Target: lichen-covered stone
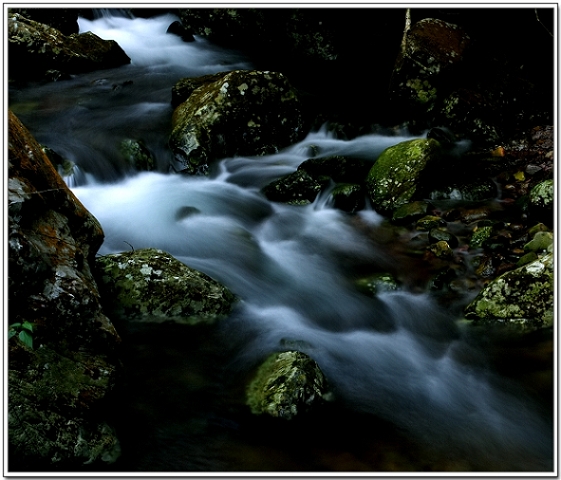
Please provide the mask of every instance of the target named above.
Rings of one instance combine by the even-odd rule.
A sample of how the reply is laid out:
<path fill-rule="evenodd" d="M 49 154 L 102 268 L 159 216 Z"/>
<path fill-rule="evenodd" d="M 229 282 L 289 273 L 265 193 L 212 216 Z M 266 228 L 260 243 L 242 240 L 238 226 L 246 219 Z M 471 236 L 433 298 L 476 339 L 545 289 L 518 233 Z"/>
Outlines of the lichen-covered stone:
<path fill-rule="evenodd" d="M 478 320 L 511 323 L 519 323 L 531 326 L 540 326 L 547 327 L 553 324 L 553 304 L 554 268 L 553 254 L 549 253 L 535 261 L 501 275 L 489 283 L 465 309 L 465 314 L 467 318 Z"/>
<path fill-rule="evenodd" d="M 154 249 L 143 249 L 129 252 L 106 255 L 96 258 L 97 276 L 106 311 L 116 318 L 155 323 L 170 321 L 182 324 L 212 323 L 216 320 L 225 317 L 230 313 L 235 298 L 228 289 L 206 275 L 189 267 L 162 250 Z"/>
<path fill-rule="evenodd" d="M 175 108 L 172 119 L 172 132 L 168 140 L 176 161 L 184 173 L 197 174 L 207 174 L 210 163 L 225 157 L 239 155 L 257 156 L 274 153 L 283 148 L 300 140 L 304 134 L 303 121 L 298 93 L 281 73 L 266 71 L 249 71 L 237 70 L 208 78 L 193 90 L 186 100 Z"/>
<path fill-rule="evenodd" d="M 86 461 L 95 465 L 113 462 L 119 452 L 118 440 L 104 417 L 102 405 L 115 385 L 117 360 L 115 356 L 120 339 L 112 323 L 103 312 L 90 266 L 103 238 L 103 232 L 98 222 L 70 191 L 47 157 L 43 149 L 13 113 L 9 110 L 8 161 L 8 261 L 8 293 L 9 317 L 6 324 L 30 322 L 33 326 L 33 349 L 14 336 L 9 340 L 8 369 L 8 435 L 11 467 L 17 470 L 44 469 L 77 469 Z"/>
<path fill-rule="evenodd" d="M 530 193 L 530 201 L 531 205 L 537 207 L 553 211 L 554 193 L 554 187 L 553 180 L 549 179 L 542 182 L 533 187 Z"/>
<path fill-rule="evenodd" d="M 328 398 L 330 395 L 325 377 L 317 363 L 306 354 L 296 351 L 271 354 L 259 368 L 253 381 L 248 385 L 246 393 L 247 403 L 253 414 L 266 414 L 271 416 L 288 420 L 305 413 Z"/>
<path fill-rule="evenodd" d="M 470 248 L 481 248 L 484 242 L 493 236 L 494 228 L 492 225 L 483 225 L 481 226 L 477 226 L 474 230 L 471 238 L 469 244 Z"/>
<path fill-rule="evenodd" d="M 54 70 L 67 73 L 82 73 L 98 69 L 111 68 L 130 63 L 130 59 L 115 41 L 102 39 L 90 32 L 79 34 L 63 35 L 59 30 L 27 18 L 18 13 L 13 13 L 8 16 L 8 40 L 9 78 L 27 81 L 46 79 L 46 72 Z"/>
<path fill-rule="evenodd" d="M 389 213 L 398 207 L 416 199 L 420 189 L 422 180 L 422 175 L 429 165 L 439 160 L 441 153 L 440 143 L 433 139 L 415 139 L 397 144 L 384 150 L 369 171 L 366 182 L 367 188 L 374 207 L 382 213 Z"/>

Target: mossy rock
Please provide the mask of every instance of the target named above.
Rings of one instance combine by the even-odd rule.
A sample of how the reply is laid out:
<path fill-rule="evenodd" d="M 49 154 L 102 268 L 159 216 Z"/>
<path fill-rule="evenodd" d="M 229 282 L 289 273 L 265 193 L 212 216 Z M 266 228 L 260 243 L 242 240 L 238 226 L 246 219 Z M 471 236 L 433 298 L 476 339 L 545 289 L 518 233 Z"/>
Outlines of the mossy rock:
<path fill-rule="evenodd" d="M 470 248 L 477 249 L 475 248 L 480 248 L 483 246 L 484 242 L 491 238 L 495 228 L 491 225 L 484 225 L 476 227 L 473 233 L 469 243 Z"/>
<path fill-rule="evenodd" d="M 506 272 L 489 283 L 465 309 L 466 318 L 482 321 L 489 321 L 507 323 L 518 323 L 530 326 L 548 327 L 552 325 L 554 309 L 553 301 L 554 265 L 552 252 L 537 260 L 511 271 Z"/>
<path fill-rule="evenodd" d="M 524 249 L 526 252 L 531 251 L 538 253 L 541 253 L 547 251 L 548 247 L 553 244 L 554 240 L 553 232 L 543 231 L 535 233 L 531 241 L 524 245 Z"/>
<path fill-rule="evenodd" d="M 278 418 L 289 420 L 298 415 L 302 415 L 329 398 L 329 393 L 326 380 L 317 363 L 306 354 L 296 351 L 289 351 L 270 355 L 259 368 L 254 379 L 248 386 L 246 392 L 247 404 L 255 415 L 265 414 Z"/>
<path fill-rule="evenodd" d="M 541 207 L 549 209 L 553 209 L 554 193 L 554 187 L 553 180 L 549 179 L 542 182 L 533 187 L 530 193 L 530 203 L 534 206 Z"/>
<path fill-rule="evenodd" d="M 377 273 L 367 277 L 361 278 L 356 281 L 355 284 L 359 291 L 371 297 L 374 297 L 383 292 L 390 292 L 398 290 L 398 282 L 391 273 Z"/>
<path fill-rule="evenodd" d="M 401 206 L 418 198 L 422 189 L 423 175 L 428 167 L 435 163 L 441 158 L 442 150 L 439 142 L 433 139 L 416 139 L 406 141 L 390 147 L 383 151 L 370 170 L 368 174 L 366 183 L 369 194 L 375 209 L 382 213 L 389 213 Z"/>
<path fill-rule="evenodd" d="M 298 92 L 291 85 L 285 76 L 278 72 L 233 70 L 220 75 L 206 76 L 199 81 L 190 81 L 175 90 L 183 90 L 182 95 L 190 93 L 186 100 L 175 108 L 172 118 L 172 131 L 168 141 L 177 163 L 182 166 L 182 172 L 192 174 L 208 174 L 211 163 L 223 158 L 237 155 L 248 156 L 260 156 L 274 153 L 300 140 L 304 136 L 303 119 Z"/>
<path fill-rule="evenodd" d="M 96 259 L 97 275 L 103 303 L 108 315 L 140 322 L 158 323 L 172 321 L 181 324 L 204 324 L 211 323 L 229 314 L 235 299 L 234 295 L 226 288 L 202 272 L 192 269 L 162 250 L 154 249 L 145 249 L 130 252 L 106 255 Z"/>

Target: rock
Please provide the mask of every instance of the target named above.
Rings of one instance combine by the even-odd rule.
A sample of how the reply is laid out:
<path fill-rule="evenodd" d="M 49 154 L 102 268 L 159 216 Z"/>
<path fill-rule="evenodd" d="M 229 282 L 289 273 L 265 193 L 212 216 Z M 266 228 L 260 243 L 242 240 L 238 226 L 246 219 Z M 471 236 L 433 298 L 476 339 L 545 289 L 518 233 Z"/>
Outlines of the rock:
<path fill-rule="evenodd" d="M 453 257 L 453 251 L 448 243 L 448 242 L 441 240 L 431 244 L 428 248 L 436 257 L 443 258 Z"/>
<path fill-rule="evenodd" d="M 554 243 L 553 233 L 549 232 L 538 232 L 533 236 L 532 240 L 524 245 L 524 251 L 531 251 L 539 254 L 547 251 L 548 247 Z"/>
<path fill-rule="evenodd" d="M 392 216 L 392 221 L 399 224 L 403 224 L 412 222 L 417 220 L 426 215 L 429 207 L 429 203 L 425 201 L 415 201 L 408 203 L 404 204 L 395 209 Z"/>
<path fill-rule="evenodd" d="M 82 9 L 72 8 L 10 8 L 9 13 L 18 13 L 27 18 L 54 28 L 58 30 L 65 35 L 70 35 L 74 33 L 79 33 L 78 17 L 85 13 Z"/>
<path fill-rule="evenodd" d="M 153 155 L 142 140 L 123 139 L 119 145 L 119 151 L 128 166 L 137 171 L 151 171 L 156 169 L 156 162 Z"/>
<path fill-rule="evenodd" d="M 448 89 L 447 85 L 452 82 L 462 61 L 470 42 L 470 38 L 465 31 L 456 25 L 433 18 L 426 18 L 415 23 L 404 35 L 401 51 L 396 62 L 390 86 L 390 95 L 394 103 L 405 110 L 417 122 L 419 127 L 424 128 L 430 125 L 431 112 L 435 106 L 442 89 Z"/>
<path fill-rule="evenodd" d="M 466 318 L 482 321 L 489 321 L 505 323 L 518 323 L 531 327 L 550 327 L 553 323 L 553 293 L 554 267 L 553 254 L 549 253 L 535 261 L 505 273 L 491 281 L 465 309 Z"/>
<path fill-rule="evenodd" d="M 103 40 L 91 32 L 80 34 L 63 35 L 60 31 L 41 23 L 31 20 L 17 13 L 8 15 L 8 37 L 9 79 L 14 80 L 31 81 L 45 79 L 47 71 L 57 71 L 56 77 L 63 75 L 82 73 L 96 70 L 116 67 L 130 63 L 130 59 L 114 40 Z"/>
<path fill-rule="evenodd" d="M 361 292 L 369 296 L 374 297 L 380 293 L 395 291 L 398 289 L 398 283 L 392 274 L 386 273 L 378 273 L 358 280 L 354 283 Z"/>
<path fill-rule="evenodd" d="M 549 179 L 541 182 L 532 188 L 529 195 L 530 205 L 535 208 L 551 213 L 553 212 L 554 198 L 554 188 L 553 179 Z"/>
<path fill-rule="evenodd" d="M 9 274 L 8 281 L 9 324 L 28 322 L 33 325 L 33 349 L 14 335 L 8 345 L 8 434 L 11 470 L 54 469 L 81 469 L 85 462 L 98 466 L 113 462 L 119 454 L 119 440 L 104 418 L 104 403 L 115 385 L 117 369 L 116 351 L 120 338 L 111 322 L 102 310 L 98 291 L 90 266 L 103 239 L 103 232 L 98 222 L 83 206 L 67 187 L 40 146 L 10 110 L 9 114 L 8 245 Z"/>
<path fill-rule="evenodd" d="M 365 193 L 363 187 L 358 184 L 350 184 L 347 183 L 343 184 L 337 184 L 331 193 L 334 203 L 334 207 L 341 210 L 351 213 L 354 213 L 364 208 L 365 204 Z"/>
<path fill-rule="evenodd" d="M 297 171 L 282 177 L 263 187 L 262 192 L 271 201 L 291 204 L 296 205 L 306 205 L 314 202 L 314 201 L 325 185 L 325 181 L 322 183 L 311 176 L 306 172 L 302 170 Z"/>
<path fill-rule="evenodd" d="M 180 37 L 183 41 L 188 42 L 194 42 L 195 40 L 192 34 L 187 31 L 180 21 L 174 21 L 167 29 L 166 33 L 175 35 Z"/>
<path fill-rule="evenodd" d="M 488 178 L 480 178 L 466 182 L 454 182 L 454 184 L 442 186 L 430 192 L 428 197 L 432 200 L 462 200 L 474 202 L 495 199 L 498 195 L 498 191 L 494 182 Z"/>
<path fill-rule="evenodd" d="M 441 152 L 440 144 L 435 139 L 415 139 L 397 144 L 384 150 L 369 171 L 366 182 L 367 188 L 375 209 L 382 213 L 389 213 L 400 206 L 417 199 L 420 193 L 423 173 L 431 166 L 439 160 Z"/>
<path fill-rule="evenodd" d="M 484 242 L 491 238 L 494 232 L 494 226 L 486 223 L 476 226 L 474 230 L 471 238 L 469 244 L 470 248 L 474 249 L 483 247 Z"/>
<path fill-rule="evenodd" d="M 101 256 L 96 259 L 96 275 L 103 297 L 104 307 L 115 319 L 138 322 L 158 323 L 171 321 L 181 324 L 212 324 L 218 319 L 226 317 L 230 312 L 235 298 L 228 289 L 201 272 L 192 269 L 162 250 L 154 249 L 143 249 L 135 251 Z"/>
<path fill-rule="evenodd" d="M 361 160 L 342 156 L 330 156 L 332 157 L 312 158 L 308 159 L 298 166 L 298 170 L 303 170 L 316 179 L 320 179 L 323 177 L 330 177 L 334 182 L 339 183 L 360 184 L 364 182 L 364 179 L 372 165 L 371 162 Z"/>
<path fill-rule="evenodd" d="M 428 231 L 435 228 L 445 226 L 447 223 L 438 216 L 432 215 L 427 215 L 417 220 L 416 225 L 416 230 Z"/>
<path fill-rule="evenodd" d="M 259 368 L 254 379 L 248 386 L 246 393 L 246 402 L 253 414 L 266 414 L 276 418 L 288 420 L 306 413 L 326 400 L 330 398 L 326 380 L 320 368 L 315 361 L 305 354 L 297 351 L 289 351 L 270 355 Z"/>
<path fill-rule="evenodd" d="M 300 140 L 305 133 L 298 95 L 296 91 L 282 74 L 268 71 L 248 71 L 236 70 L 209 79 L 193 90 L 186 100 L 175 108 L 172 119 L 172 132 L 170 136 L 169 143 L 182 172 L 193 174 L 206 174 L 211 163 L 224 157 L 240 155 L 255 156 L 273 153 Z"/>
<path fill-rule="evenodd" d="M 443 241 L 447 243 L 451 248 L 456 248 L 459 243 L 458 239 L 451 233 L 447 229 L 443 228 L 436 227 L 430 229 L 428 238 L 430 243 L 435 243 Z"/>

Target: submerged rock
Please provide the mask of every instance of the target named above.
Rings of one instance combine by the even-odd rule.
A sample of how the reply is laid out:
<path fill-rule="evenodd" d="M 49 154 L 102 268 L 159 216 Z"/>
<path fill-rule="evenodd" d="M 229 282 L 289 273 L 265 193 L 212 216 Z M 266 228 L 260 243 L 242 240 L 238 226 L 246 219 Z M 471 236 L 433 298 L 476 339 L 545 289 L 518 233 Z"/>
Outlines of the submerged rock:
<path fill-rule="evenodd" d="M 130 252 L 106 255 L 96 259 L 97 277 L 106 310 L 117 319 L 126 319 L 141 322 L 159 323 L 169 321 L 184 324 L 208 324 L 226 316 L 230 313 L 235 296 L 225 287 L 201 272 L 192 269 L 162 250 L 154 249 L 144 249 Z"/>
<path fill-rule="evenodd" d="M 416 199 L 422 186 L 422 176 L 430 165 L 440 158 L 441 152 L 440 143 L 433 139 L 416 139 L 397 144 L 384 150 L 380 155 L 368 173 L 366 184 L 374 208 L 382 213 L 388 213 L 399 207 Z"/>
<path fill-rule="evenodd" d="M 303 121 L 298 94 L 282 74 L 268 71 L 248 71 L 236 70 L 219 75 L 203 77 L 200 84 L 190 82 L 185 86 L 175 89 L 189 92 L 189 89 L 195 87 L 185 101 L 177 106 L 172 116 L 172 131 L 169 139 L 169 143 L 181 171 L 191 174 L 207 174 L 211 163 L 225 157 L 238 155 L 257 156 L 274 153 L 283 148 L 300 140 L 304 134 Z"/>
<path fill-rule="evenodd" d="M 360 292 L 372 297 L 375 297 L 379 294 L 385 292 L 389 292 L 398 290 L 399 286 L 397 281 L 393 275 L 389 273 L 378 273 L 356 280 L 355 284 Z"/>
<path fill-rule="evenodd" d="M 519 323 L 530 326 L 548 327 L 552 325 L 554 312 L 553 301 L 554 266 L 553 253 L 548 253 L 542 257 L 521 267 L 503 274 L 491 281 L 465 309 L 465 314 L 467 318 L 478 320 L 508 323 Z"/>
<path fill-rule="evenodd" d="M 114 462 L 120 453 L 119 441 L 104 417 L 103 403 L 115 386 L 117 367 L 116 351 L 120 338 L 111 322 L 102 311 L 98 290 L 90 269 L 90 265 L 103 239 L 103 232 L 98 222 L 83 206 L 68 188 L 47 157 L 44 151 L 15 115 L 9 112 L 9 171 L 8 190 L 9 238 L 8 243 L 9 265 L 8 288 L 9 324 L 32 324 L 32 344 L 22 342 L 17 334 L 10 339 L 8 359 L 8 434 L 11 470 L 79 469 L 86 463 L 98 466 Z"/>
<path fill-rule="evenodd" d="M 246 392 L 248 405 L 254 414 L 267 414 L 271 416 L 288 420 L 305 413 L 325 400 L 329 398 L 329 394 L 326 380 L 321 370 L 315 361 L 305 354 L 297 351 L 288 351 L 270 355 L 259 368 L 254 379 L 249 385 Z"/>

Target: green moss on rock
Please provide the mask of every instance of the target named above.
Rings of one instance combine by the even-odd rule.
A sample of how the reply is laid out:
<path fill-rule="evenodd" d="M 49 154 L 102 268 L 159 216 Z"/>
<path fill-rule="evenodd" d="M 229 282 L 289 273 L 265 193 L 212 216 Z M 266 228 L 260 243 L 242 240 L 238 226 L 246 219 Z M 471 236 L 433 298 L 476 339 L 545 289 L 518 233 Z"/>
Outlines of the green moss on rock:
<path fill-rule="evenodd" d="M 282 418 L 287 420 L 308 411 L 315 405 L 322 402 L 328 394 L 327 383 L 323 374 L 316 362 L 304 353 L 293 351 L 271 354 L 259 368 L 254 379 L 248 386 L 246 392 L 247 403 L 254 414 L 266 414 L 273 417 Z"/>
<path fill-rule="evenodd" d="M 182 91 L 181 95 L 190 93 L 184 102 L 178 105 L 173 114 L 172 127 L 169 143 L 179 164 L 183 165 L 183 172 L 193 174 L 207 174 L 210 164 L 214 161 L 228 156 L 241 155 L 257 156 L 274 153 L 280 149 L 298 141 L 304 133 L 302 116 L 299 97 L 296 91 L 282 74 L 268 71 L 248 71 L 237 70 L 218 75 L 205 77 L 199 81 L 184 82 L 176 87 L 176 91 Z"/>
<path fill-rule="evenodd" d="M 466 307 L 465 312 L 467 318 L 487 321 L 510 322 L 548 327 L 553 324 L 553 297 L 554 269 L 553 254 L 550 253 L 535 261 L 501 275 L 488 284 L 470 304 Z"/>
<path fill-rule="evenodd" d="M 154 249 L 146 249 L 130 252 L 108 255 L 96 258 L 97 276 L 105 307 L 111 316 L 133 318 L 137 321 L 158 323 L 168 321 L 184 324 L 210 323 L 229 314 L 234 300 L 233 294 L 225 287 L 201 272 L 192 269 L 162 250 Z"/>
<path fill-rule="evenodd" d="M 533 187 L 530 193 L 530 201 L 531 205 L 551 210 L 553 209 L 554 191 L 554 187 L 553 180 L 549 179 L 542 182 Z"/>
<path fill-rule="evenodd" d="M 384 213 L 390 212 L 399 207 L 415 199 L 420 188 L 421 176 L 428 165 L 438 160 L 441 154 L 440 143 L 433 139 L 415 139 L 395 145 L 384 150 L 370 170 L 367 177 L 367 188 L 374 207 Z"/>

